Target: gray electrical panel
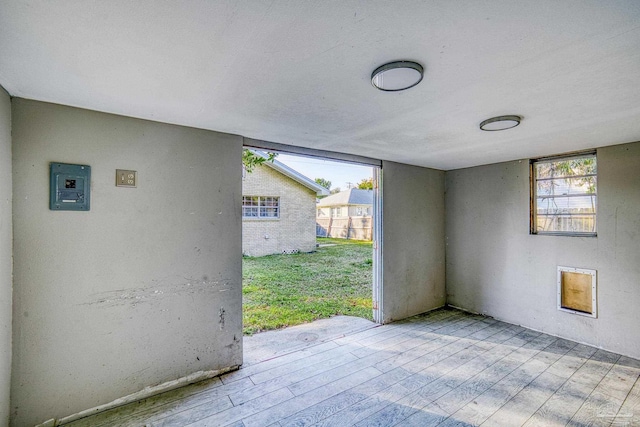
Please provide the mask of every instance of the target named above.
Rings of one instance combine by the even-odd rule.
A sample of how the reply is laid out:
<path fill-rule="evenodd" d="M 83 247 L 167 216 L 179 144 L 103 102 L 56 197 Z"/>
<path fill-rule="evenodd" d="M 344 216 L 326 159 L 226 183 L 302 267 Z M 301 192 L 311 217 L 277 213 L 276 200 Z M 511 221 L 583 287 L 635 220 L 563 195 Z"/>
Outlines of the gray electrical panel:
<path fill-rule="evenodd" d="M 87 165 L 82 165 L 58 163 L 51 163 L 50 168 L 50 210 L 57 210 L 90 211 L 90 180 L 91 168 Z"/>

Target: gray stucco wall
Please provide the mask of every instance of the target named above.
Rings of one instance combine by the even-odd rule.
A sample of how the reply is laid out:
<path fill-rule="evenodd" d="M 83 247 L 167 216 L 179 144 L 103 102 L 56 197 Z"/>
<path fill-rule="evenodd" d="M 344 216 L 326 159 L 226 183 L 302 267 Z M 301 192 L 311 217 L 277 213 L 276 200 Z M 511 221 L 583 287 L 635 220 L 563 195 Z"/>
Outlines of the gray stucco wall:
<path fill-rule="evenodd" d="M 261 219 L 243 218 L 242 231 L 242 249 L 244 254 L 248 256 L 262 256 L 270 254 L 292 253 L 293 251 L 308 252 L 314 251 L 316 247 L 316 232 L 315 219 L 316 193 L 308 188 L 266 165 L 259 165 L 250 173 L 246 173 L 242 186 L 243 195 L 250 196 L 268 196 L 279 197 L 280 211 L 280 217 L 275 219 Z"/>
<path fill-rule="evenodd" d="M 588 238 L 529 235 L 529 173 L 527 160 L 517 161 L 446 172 L 447 247 L 447 295 L 450 304 L 555 335 L 586 343 L 640 359 L 639 313 L 640 299 L 640 150 L 640 142 L 598 149 L 598 237 Z M 556 307 L 556 274 L 558 265 L 593 269 L 597 270 L 598 319 L 558 311 Z"/>
<path fill-rule="evenodd" d="M 32 425 L 54 417 L 59 418 L 100 405 L 134 392 L 201 371 L 217 370 L 241 364 L 241 161 L 242 139 L 236 136 L 151 122 L 15 98 L 13 104 L 14 281 L 13 372 L 11 395 L 12 425 Z M 92 167 L 91 212 L 52 211 L 48 210 L 49 162 L 84 163 Z M 115 169 L 138 170 L 138 188 L 115 188 Z"/>
<path fill-rule="evenodd" d="M 11 102 L 9 96 L 0 85 L 0 180 L 3 184 L 0 188 L 0 426 L 9 424 L 9 399 L 11 372 L 12 314 L 12 192 L 11 116 Z"/>
<path fill-rule="evenodd" d="M 383 287 L 383 322 L 387 323 L 443 306 L 445 302 L 445 258 L 444 235 L 445 224 L 444 195 L 444 172 L 431 169 L 405 165 L 392 162 L 383 162 Z"/>

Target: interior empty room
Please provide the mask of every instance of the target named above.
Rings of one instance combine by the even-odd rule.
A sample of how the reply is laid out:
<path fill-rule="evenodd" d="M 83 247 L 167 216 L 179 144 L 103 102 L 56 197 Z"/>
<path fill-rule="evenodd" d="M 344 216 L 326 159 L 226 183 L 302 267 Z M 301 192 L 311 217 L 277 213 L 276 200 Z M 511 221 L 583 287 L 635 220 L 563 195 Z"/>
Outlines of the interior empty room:
<path fill-rule="evenodd" d="M 90 2 L 19 0 L 0 3 L 0 298 L 0 426 L 287 426 L 291 425 L 470 426 L 640 425 L 640 17 L 640 3 L 634 0 L 558 2 L 493 1 L 309 2 L 224 0 L 215 2 Z M 373 322 L 343 327 L 271 357 L 247 358 L 242 323 L 243 189 L 242 155 L 244 147 L 351 162 L 376 168 Z M 325 191 L 309 182 L 311 198 Z"/>

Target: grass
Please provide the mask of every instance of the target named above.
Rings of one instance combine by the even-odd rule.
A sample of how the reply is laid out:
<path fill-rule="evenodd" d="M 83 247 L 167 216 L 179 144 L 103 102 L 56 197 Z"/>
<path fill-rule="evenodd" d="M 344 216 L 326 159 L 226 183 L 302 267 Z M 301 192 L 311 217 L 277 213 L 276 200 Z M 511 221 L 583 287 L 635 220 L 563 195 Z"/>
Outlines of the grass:
<path fill-rule="evenodd" d="M 261 257 L 243 257 L 243 313 L 244 333 L 248 334 L 290 326 L 336 315 L 347 315 L 356 316 L 372 320 L 372 243 L 368 242 L 326 238 L 318 238 L 318 244 L 334 243 L 335 246 L 319 247 L 316 252 L 290 255 L 272 255 Z"/>

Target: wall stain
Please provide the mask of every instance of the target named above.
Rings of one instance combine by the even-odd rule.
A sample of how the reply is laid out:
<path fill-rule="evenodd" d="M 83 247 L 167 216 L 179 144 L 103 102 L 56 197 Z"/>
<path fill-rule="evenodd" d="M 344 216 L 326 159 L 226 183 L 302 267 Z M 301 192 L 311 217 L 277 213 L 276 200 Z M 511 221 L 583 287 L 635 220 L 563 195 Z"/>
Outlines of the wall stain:
<path fill-rule="evenodd" d="M 101 307 L 112 307 L 128 305 L 132 307 L 143 304 L 161 300 L 168 297 L 173 297 L 185 295 L 190 295 L 194 297 L 204 294 L 215 292 L 223 292 L 234 288 L 234 285 L 230 279 L 214 280 L 207 280 L 205 275 L 202 279 L 184 278 L 186 282 L 171 284 L 161 285 L 157 283 L 147 286 L 96 293 L 89 296 L 92 299 L 79 305 L 89 305 Z"/>
<path fill-rule="evenodd" d="M 239 341 L 234 333 L 233 337 L 233 341 L 229 344 L 224 347 L 228 348 L 232 350 L 235 349 L 239 349 L 240 339 Z"/>
<path fill-rule="evenodd" d="M 220 326 L 220 330 L 222 330 L 224 329 L 225 317 L 225 311 L 224 307 L 221 307 L 220 310 L 219 315 L 220 319 L 219 322 Z"/>

